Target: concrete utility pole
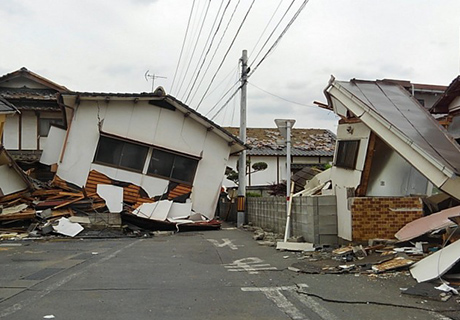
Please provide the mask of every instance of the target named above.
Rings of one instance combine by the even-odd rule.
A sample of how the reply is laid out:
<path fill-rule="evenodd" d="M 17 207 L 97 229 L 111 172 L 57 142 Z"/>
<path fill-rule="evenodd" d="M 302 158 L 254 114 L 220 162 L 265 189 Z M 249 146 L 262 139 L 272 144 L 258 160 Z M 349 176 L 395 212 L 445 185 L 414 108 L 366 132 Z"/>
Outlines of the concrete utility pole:
<path fill-rule="evenodd" d="M 239 182 L 238 189 L 237 216 L 237 227 L 241 227 L 245 222 L 245 206 L 246 184 L 246 150 L 243 150 L 240 154 L 239 158 L 238 177 Z M 242 64 L 241 87 L 241 94 L 240 117 L 240 129 L 239 136 L 240 140 L 246 143 L 246 120 L 247 116 L 246 114 L 247 92 L 247 76 L 248 71 L 247 60 L 247 50 L 243 50 L 241 60 Z"/>

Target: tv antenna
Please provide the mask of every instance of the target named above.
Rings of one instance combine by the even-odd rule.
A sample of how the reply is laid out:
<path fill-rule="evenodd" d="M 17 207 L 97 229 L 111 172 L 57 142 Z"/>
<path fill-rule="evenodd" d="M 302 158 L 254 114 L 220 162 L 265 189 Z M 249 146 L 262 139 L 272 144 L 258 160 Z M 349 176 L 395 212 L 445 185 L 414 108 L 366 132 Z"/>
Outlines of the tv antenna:
<path fill-rule="evenodd" d="M 147 82 L 150 78 L 152 80 L 152 84 L 151 91 L 152 92 L 154 91 L 154 87 L 155 79 L 161 78 L 166 79 L 167 77 L 155 75 L 156 74 L 149 74 L 149 70 L 147 70 L 144 76 Z"/>

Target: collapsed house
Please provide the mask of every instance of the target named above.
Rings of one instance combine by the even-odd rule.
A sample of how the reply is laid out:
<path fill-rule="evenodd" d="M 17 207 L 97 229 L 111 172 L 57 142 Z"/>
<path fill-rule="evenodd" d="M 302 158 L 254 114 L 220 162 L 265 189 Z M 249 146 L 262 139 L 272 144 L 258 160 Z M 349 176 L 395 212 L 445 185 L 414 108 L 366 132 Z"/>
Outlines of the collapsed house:
<path fill-rule="evenodd" d="M 0 95 L 20 111 L 6 119 L 4 129 L 3 144 L 15 161 L 25 170 L 34 168 L 33 177 L 47 179 L 51 177 L 46 167 L 41 167 L 38 162 L 40 158 L 42 150 L 46 145 L 48 133 L 51 125 L 65 127 L 65 122 L 64 111 L 59 105 L 56 96 L 57 93 L 69 91 L 66 87 L 60 85 L 23 67 L 23 68 L 7 74 L 0 77 Z"/>
<path fill-rule="evenodd" d="M 121 212 L 120 203 L 127 203 L 130 207 L 128 216 L 163 221 L 174 219 L 180 222 L 194 214 L 198 214 L 206 219 L 213 219 L 229 155 L 244 150 L 244 144 L 225 130 L 158 88 L 154 93 L 128 94 L 70 92 L 59 94 L 59 102 L 66 110 L 67 129 L 51 126 L 47 145 L 42 154 L 41 162 L 52 167 L 56 174 L 54 182 L 63 185 L 71 185 L 84 190 L 88 194 L 96 194 L 105 199 L 107 204 L 112 203 L 118 208 L 110 212 Z M 109 187 L 105 193 L 101 186 Z"/>
<path fill-rule="evenodd" d="M 321 174 L 313 184 L 307 185 L 307 189 L 324 188 L 324 194 L 334 194 L 337 202 L 338 237 L 352 241 L 365 241 L 369 239 L 382 238 L 392 239 L 398 230 L 409 222 L 423 216 L 423 207 L 422 198 L 432 194 L 433 189 L 438 189 L 456 199 L 460 199 L 460 148 L 451 137 L 424 107 L 405 89 L 393 81 L 363 81 L 359 80 L 339 81 L 332 78 L 325 92 L 328 103 L 325 107 L 335 112 L 340 118 L 337 134 L 337 144 L 333 167 L 326 173 Z"/>

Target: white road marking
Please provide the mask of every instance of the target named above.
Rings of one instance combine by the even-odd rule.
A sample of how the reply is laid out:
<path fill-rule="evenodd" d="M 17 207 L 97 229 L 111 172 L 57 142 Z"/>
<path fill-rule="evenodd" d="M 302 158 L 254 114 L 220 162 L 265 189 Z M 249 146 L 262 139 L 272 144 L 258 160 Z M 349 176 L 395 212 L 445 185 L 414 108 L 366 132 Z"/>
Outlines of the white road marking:
<path fill-rule="evenodd" d="M 304 305 L 314 312 L 319 315 L 324 319 L 331 320 L 338 320 L 338 318 L 330 312 L 319 303 L 312 298 L 306 295 L 302 294 L 298 294 L 297 297 Z"/>
<path fill-rule="evenodd" d="M 301 287 L 309 287 L 305 284 L 300 284 L 296 286 L 265 287 L 245 287 L 241 288 L 242 291 L 249 292 L 261 292 L 270 300 L 275 303 L 278 308 L 290 317 L 295 320 L 307 320 L 308 318 L 285 297 L 282 293 L 282 291 L 294 291 Z"/>
<path fill-rule="evenodd" d="M 278 270 L 277 269 L 276 267 L 271 267 L 270 264 L 263 264 L 263 260 L 259 258 L 255 257 L 247 257 L 249 258 L 245 258 L 237 260 L 229 264 L 223 266 L 229 271 L 238 272 L 245 271 L 249 273 L 250 274 L 259 274 L 258 270 L 259 271 Z"/>
<path fill-rule="evenodd" d="M 223 243 L 219 243 L 217 240 L 213 239 L 206 239 L 217 247 L 221 248 L 227 246 L 231 249 L 233 250 L 237 250 L 238 248 L 238 246 L 234 244 L 233 244 L 231 240 L 227 238 L 223 238 Z"/>

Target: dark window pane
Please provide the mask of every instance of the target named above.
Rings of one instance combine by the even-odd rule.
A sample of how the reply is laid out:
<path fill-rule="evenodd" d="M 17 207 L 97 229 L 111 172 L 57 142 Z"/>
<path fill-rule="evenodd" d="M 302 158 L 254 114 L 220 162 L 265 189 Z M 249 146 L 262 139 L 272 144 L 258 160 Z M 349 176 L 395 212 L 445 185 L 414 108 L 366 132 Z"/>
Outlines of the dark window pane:
<path fill-rule="evenodd" d="M 63 121 L 62 119 L 48 118 L 40 118 L 39 123 L 39 135 L 42 137 L 47 137 L 51 126 L 51 124 L 63 125 Z"/>
<path fill-rule="evenodd" d="M 174 163 L 174 167 L 172 177 L 174 179 L 180 180 L 185 182 L 192 183 L 195 173 L 198 161 L 197 160 L 184 157 L 176 155 Z"/>
<path fill-rule="evenodd" d="M 114 139 L 102 136 L 101 136 L 99 141 L 98 148 L 96 154 L 95 161 L 118 166 L 120 162 L 124 142 L 119 140 Z"/>
<path fill-rule="evenodd" d="M 175 155 L 170 153 L 159 150 L 154 150 L 148 169 L 148 173 L 162 176 L 168 178 L 170 178 L 173 166 L 174 160 Z"/>
<path fill-rule="evenodd" d="M 148 147 L 130 143 L 124 141 L 124 145 L 120 165 L 122 167 L 128 168 L 140 171 L 142 171 L 148 151 Z"/>
<path fill-rule="evenodd" d="M 338 148 L 336 156 L 335 165 L 339 167 L 350 169 L 355 169 L 359 146 L 359 140 L 348 140 L 344 141 L 338 141 Z"/>

